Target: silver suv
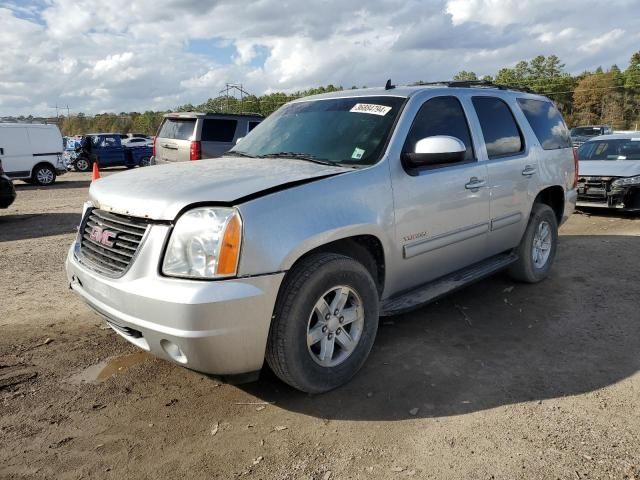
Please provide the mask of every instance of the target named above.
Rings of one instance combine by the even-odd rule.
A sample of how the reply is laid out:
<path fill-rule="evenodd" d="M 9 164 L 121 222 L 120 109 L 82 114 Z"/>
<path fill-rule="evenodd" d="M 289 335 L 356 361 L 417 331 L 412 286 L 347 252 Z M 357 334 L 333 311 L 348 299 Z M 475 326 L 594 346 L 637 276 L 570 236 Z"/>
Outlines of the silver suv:
<path fill-rule="evenodd" d="M 245 136 L 263 120 L 263 116 L 255 115 L 211 114 L 191 112 L 165 114 L 153 145 L 154 149 L 152 164 L 162 164 L 220 157 L 234 146 L 238 140 Z"/>
<path fill-rule="evenodd" d="M 453 82 L 439 85 L 344 91 L 296 100 L 277 110 L 221 159 L 211 162 L 192 162 L 116 174 L 92 183 L 77 240 L 71 246 L 66 263 L 69 284 L 92 308 L 104 316 L 115 332 L 139 347 L 188 368 L 222 376 L 260 371 L 264 360 L 283 381 L 305 392 L 324 392 L 347 382 L 364 364 L 376 337 L 379 316 L 408 311 L 504 268 L 518 281 L 536 283 L 548 276 L 556 254 L 559 225 L 573 212 L 576 200 L 576 162 L 562 115 L 546 97 L 501 88 Z"/>

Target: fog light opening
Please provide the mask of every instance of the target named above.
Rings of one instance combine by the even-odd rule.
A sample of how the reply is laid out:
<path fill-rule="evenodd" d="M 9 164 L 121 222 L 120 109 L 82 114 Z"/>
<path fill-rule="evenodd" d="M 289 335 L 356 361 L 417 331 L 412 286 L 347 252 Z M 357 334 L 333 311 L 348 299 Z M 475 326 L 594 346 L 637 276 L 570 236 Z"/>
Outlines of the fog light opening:
<path fill-rule="evenodd" d="M 160 340 L 160 344 L 165 353 L 173 360 L 179 363 L 183 364 L 187 364 L 187 357 L 178 346 L 174 343 L 165 339 Z"/>

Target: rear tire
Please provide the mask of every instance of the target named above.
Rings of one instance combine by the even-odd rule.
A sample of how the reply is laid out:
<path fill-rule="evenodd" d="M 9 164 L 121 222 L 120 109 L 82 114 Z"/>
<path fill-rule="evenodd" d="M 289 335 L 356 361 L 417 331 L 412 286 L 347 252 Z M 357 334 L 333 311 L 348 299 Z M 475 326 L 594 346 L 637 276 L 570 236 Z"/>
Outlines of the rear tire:
<path fill-rule="evenodd" d="M 56 178 L 56 172 L 50 165 L 46 164 L 38 164 L 33 170 L 31 179 L 33 183 L 42 186 L 47 186 L 51 185 L 55 182 Z"/>
<path fill-rule="evenodd" d="M 140 162 L 140 165 L 138 166 L 145 167 L 149 166 L 151 165 L 150 161 L 150 157 L 143 157 Z"/>
<path fill-rule="evenodd" d="M 345 383 L 355 375 L 367 359 L 374 342 L 378 325 L 378 297 L 376 285 L 367 269 L 363 265 L 349 257 L 332 253 L 321 253 L 312 255 L 298 263 L 288 274 L 278 297 L 267 344 L 266 359 L 273 372 L 286 383 L 299 390 L 310 393 L 322 393 L 333 389 Z"/>
<path fill-rule="evenodd" d="M 557 220 L 554 212 L 548 205 L 540 203 L 534 203 L 528 224 L 520 244 L 516 249 L 519 259 L 508 269 L 508 274 L 515 280 L 528 283 L 537 283 L 544 279 L 548 276 L 554 261 L 557 248 L 558 236 L 558 229 Z"/>

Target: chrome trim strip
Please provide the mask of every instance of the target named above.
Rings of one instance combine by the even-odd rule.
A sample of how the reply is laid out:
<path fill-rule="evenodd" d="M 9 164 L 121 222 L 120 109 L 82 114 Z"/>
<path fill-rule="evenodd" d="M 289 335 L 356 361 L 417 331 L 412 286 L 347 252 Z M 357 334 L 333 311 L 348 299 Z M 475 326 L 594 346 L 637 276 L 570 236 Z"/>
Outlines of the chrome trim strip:
<path fill-rule="evenodd" d="M 491 232 L 520 222 L 522 218 L 521 212 L 517 212 L 515 213 L 509 214 L 505 216 L 497 218 L 491 220 Z"/>
<path fill-rule="evenodd" d="M 431 238 L 421 240 L 404 246 L 403 249 L 403 257 L 406 259 L 454 244 L 489 232 L 489 222 L 469 226 Z"/>

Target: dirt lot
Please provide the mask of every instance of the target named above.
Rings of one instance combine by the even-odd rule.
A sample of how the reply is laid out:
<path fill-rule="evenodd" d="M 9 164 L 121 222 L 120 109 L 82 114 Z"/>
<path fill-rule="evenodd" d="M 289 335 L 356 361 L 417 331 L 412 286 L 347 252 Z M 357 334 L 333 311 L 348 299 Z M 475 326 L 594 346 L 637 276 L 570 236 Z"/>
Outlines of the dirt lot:
<path fill-rule="evenodd" d="M 88 188 L 88 175 L 67 174 L 54 187 L 45 189 L 19 183 L 17 203 L 0 215 L 0 478 L 232 478 L 240 476 L 259 479 L 431 478 L 435 479 L 592 478 L 640 478 L 640 219 L 600 214 L 577 214 L 562 228 L 559 252 L 551 278 L 536 286 L 515 284 L 501 274 L 415 312 L 385 320 L 371 356 L 363 371 L 348 385 L 328 394 L 312 397 L 291 390 L 266 371 L 258 383 L 233 386 L 143 354 L 112 332 L 67 289 L 62 264 L 73 235 Z"/>

